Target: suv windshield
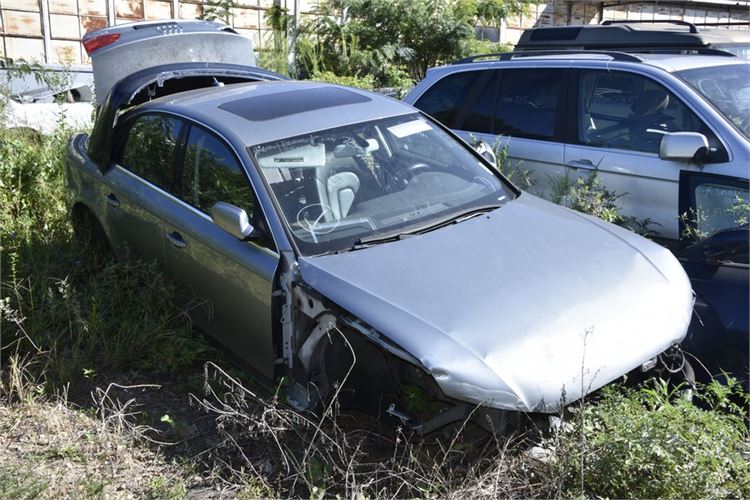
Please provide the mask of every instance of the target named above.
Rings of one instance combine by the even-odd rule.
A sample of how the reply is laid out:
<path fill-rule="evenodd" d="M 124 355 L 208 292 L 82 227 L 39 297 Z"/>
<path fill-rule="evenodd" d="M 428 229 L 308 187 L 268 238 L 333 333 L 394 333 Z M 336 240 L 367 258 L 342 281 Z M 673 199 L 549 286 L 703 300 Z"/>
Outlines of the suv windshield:
<path fill-rule="evenodd" d="M 738 57 L 741 57 L 746 59 L 750 59 L 750 43 L 746 44 L 714 44 L 710 47 L 732 53 L 733 54 Z"/>
<path fill-rule="evenodd" d="M 375 242 L 381 237 L 387 238 L 431 229 L 449 221 L 496 208 L 512 198 L 513 193 L 461 143 L 417 113 L 350 125 L 273 142 L 249 148 L 251 153 L 273 192 L 300 251 L 307 256 L 339 251 Z"/>
<path fill-rule="evenodd" d="M 686 81 L 699 92 L 723 114 L 732 124 L 744 134 L 746 138 L 750 139 L 750 64 L 737 64 L 693 69 L 676 72 L 676 74 Z"/>

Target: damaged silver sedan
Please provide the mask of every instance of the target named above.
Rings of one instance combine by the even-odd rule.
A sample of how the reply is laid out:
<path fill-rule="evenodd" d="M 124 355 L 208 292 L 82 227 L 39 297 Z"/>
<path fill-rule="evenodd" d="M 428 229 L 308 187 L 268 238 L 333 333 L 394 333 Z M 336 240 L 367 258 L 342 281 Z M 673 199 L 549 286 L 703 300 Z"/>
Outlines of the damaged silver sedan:
<path fill-rule="evenodd" d="M 154 99 L 134 106 L 128 99 L 138 95 L 137 87 L 107 101 L 115 123 L 98 124 L 90 141 L 83 135 L 72 140 L 68 156 L 67 178 L 74 223 L 95 225 L 96 230 L 83 233 L 104 235 L 117 256 L 159 260 L 190 302 L 193 324 L 218 339 L 258 380 L 270 386 L 284 377 L 288 401 L 301 409 L 314 409 L 335 395 L 342 404 L 398 418 L 425 432 L 465 415 L 468 407 L 549 414 L 636 368 L 652 366 L 652 360 L 682 340 L 691 318 L 694 295 L 679 262 L 665 249 L 628 231 L 519 191 L 477 153 L 435 121 L 406 104 L 367 92 L 316 83 L 254 81 L 187 89 L 188 85 L 167 85 L 163 74 L 147 90 Z M 430 414 L 415 410 L 409 400 L 415 389 L 442 403 Z"/>

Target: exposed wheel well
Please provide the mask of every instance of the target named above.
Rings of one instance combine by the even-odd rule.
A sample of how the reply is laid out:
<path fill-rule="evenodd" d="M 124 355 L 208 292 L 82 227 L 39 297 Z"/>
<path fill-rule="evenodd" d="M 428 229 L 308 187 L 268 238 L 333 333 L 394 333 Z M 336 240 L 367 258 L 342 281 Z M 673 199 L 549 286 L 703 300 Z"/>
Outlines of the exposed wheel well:
<path fill-rule="evenodd" d="M 79 243 L 84 247 L 84 251 L 92 251 L 98 253 L 107 254 L 111 253 L 111 248 L 106 234 L 100 221 L 91 209 L 83 203 L 78 202 L 72 207 L 71 214 L 72 223 L 75 236 Z"/>

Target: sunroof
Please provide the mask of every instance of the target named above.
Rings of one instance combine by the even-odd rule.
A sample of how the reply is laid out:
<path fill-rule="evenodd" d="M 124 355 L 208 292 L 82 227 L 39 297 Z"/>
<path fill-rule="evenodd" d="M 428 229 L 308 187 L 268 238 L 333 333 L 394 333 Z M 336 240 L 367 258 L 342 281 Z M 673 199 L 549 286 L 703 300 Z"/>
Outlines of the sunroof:
<path fill-rule="evenodd" d="M 230 112 L 251 121 L 265 121 L 310 111 L 344 105 L 362 103 L 372 101 L 369 98 L 342 88 L 332 87 L 314 87 L 264 95 L 253 96 L 225 103 L 219 106 L 220 109 Z"/>

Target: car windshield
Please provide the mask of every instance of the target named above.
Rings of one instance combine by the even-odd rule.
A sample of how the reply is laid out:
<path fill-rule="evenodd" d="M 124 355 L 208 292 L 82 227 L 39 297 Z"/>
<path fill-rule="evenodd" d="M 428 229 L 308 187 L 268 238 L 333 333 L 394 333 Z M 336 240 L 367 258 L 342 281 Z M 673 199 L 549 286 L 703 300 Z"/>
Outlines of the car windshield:
<path fill-rule="evenodd" d="M 462 144 L 418 113 L 366 122 L 285 139 L 249 148 L 273 193 L 302 255 L 316 255 L 362 247 L 379 239 L 396 238 L 437 227 L 442 224 L 496 208 L 512 198 L 514 193 Z"/>
<path fill-rule="evenodd" d="M 737 64 L 700 68 L 680 71 L 676 73 L 698 91 L 724 115 L 746 138 L 750 139 L 750 64 Z"/>
<path fill-rule="evenodd" d="M 738 57 L 741 57 L 746 59 L 750 59 L 750 44 L 715 44 L 711 47 L 718 49 L 731 53 Z"/>

